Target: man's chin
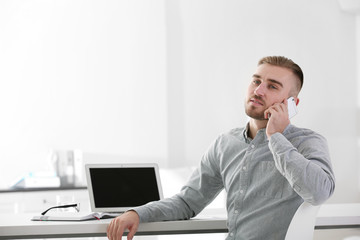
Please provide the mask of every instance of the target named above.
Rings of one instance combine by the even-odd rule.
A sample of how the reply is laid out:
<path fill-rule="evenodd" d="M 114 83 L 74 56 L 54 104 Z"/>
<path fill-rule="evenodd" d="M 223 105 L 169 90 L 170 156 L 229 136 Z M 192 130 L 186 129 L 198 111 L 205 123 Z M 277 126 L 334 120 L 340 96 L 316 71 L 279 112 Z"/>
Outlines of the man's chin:
<path fill-rule="evenodd" d="M 248 116 L 253 119 L 257 120 L 268 120 L 266 119 L 265 119 L 264 114 L 265 113 L 259 113 L 248 111 L 246 111 L 247 116 Z"/>
<path fill-rule="evenodd" d="M 261 121 L 267 120 L 269 119 L 265 119 L 262 115 L 261 117 L 259 116 L 249 116 L 250 118 Z"/>

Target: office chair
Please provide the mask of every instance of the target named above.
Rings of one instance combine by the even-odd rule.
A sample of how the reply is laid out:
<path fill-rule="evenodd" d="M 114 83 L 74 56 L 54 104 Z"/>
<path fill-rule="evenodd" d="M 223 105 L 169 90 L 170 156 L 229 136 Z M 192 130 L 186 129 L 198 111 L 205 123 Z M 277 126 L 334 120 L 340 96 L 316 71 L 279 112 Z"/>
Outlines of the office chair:
<path fill-rule="evenodd" d="M 312 240 L 313 236 L 316 218 L 320 206 L 314 206 L 309 203 L 305 202 L 303 202 L 299 207 L 295 213 L 290 224 L 285 237 L 285 240 Z"/>

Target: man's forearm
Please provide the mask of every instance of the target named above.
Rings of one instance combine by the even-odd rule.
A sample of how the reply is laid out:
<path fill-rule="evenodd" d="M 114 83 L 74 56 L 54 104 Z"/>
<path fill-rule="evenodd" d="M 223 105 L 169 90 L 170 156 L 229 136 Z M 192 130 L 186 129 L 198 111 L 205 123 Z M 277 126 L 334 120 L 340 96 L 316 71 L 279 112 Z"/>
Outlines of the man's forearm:
<path fill-rule="evenodd" d="M 132 210 L 136 211 L 140 217 L 140 222 L 166 221 L 171 220 L 178 220 L 189 219 L 194 216 L 193 212 L 183 199 L 178 194 L 170 198 L 159 201 L 149 203 L 145 205 L 138 207 L 133 208 Z"/>

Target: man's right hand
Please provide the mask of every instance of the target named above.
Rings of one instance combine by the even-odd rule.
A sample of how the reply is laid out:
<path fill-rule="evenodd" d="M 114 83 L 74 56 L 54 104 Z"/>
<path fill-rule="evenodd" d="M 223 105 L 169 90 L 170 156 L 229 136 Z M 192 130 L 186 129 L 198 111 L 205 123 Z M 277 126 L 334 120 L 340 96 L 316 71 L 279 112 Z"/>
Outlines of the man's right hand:
<path fill-rule="evenodd" d="M 111 221 L 107 229 L 107 236 L 109 240 L 121 240 L 122 237 L 125 230 L 128 229 L 129 231 L 128 236 L 127 234 L 127 239 L 130 240 L 133 238 L 138 228 L 140 219 L 138 214 L 134 211 L 129 211 L 117 217 Z"/>

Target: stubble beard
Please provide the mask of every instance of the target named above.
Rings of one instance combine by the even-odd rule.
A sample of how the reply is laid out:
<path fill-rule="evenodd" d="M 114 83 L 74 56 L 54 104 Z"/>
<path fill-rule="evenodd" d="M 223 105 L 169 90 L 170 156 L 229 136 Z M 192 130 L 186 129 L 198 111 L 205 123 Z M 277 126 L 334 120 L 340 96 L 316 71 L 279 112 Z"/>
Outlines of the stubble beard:
<path fill-rule="evenodd" d="M 262 111 L 256 111 L 256 107 L 250 105 L 248 101 L 246 101 L 245 104 L 245 111 L 246 115 L 253 119 L 260 120 L 266 120 L 264 116 L 264 111 L 266 110 Z"/>

